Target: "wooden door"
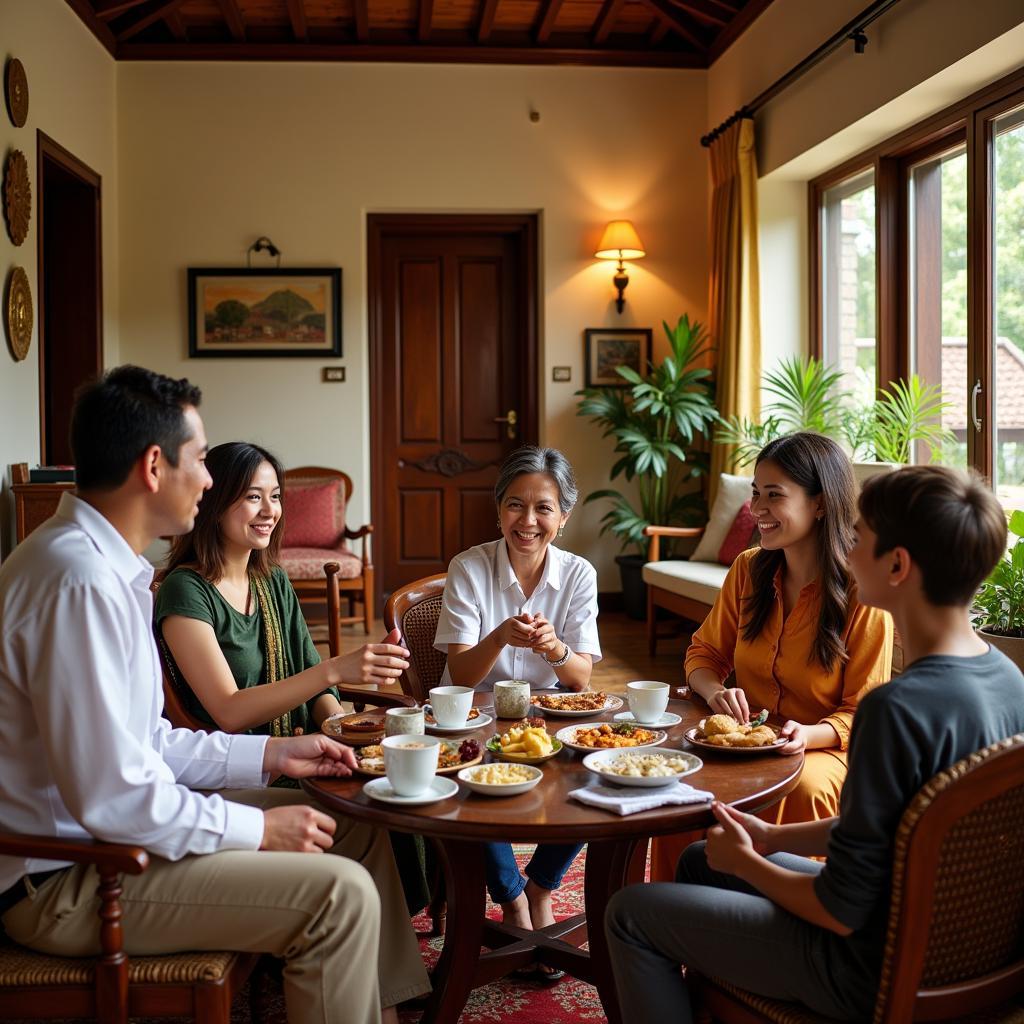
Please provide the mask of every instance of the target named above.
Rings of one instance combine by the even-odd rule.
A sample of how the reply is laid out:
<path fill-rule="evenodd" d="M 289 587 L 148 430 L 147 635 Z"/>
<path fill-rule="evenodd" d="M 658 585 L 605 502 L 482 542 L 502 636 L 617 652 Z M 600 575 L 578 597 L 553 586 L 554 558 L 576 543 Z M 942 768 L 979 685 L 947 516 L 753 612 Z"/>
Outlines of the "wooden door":
<path fill-rule="evenodd" d="M 374 559 L 380 588 L 384 595 L 409 581 L 446 570 L 451 557 L 466 548 L 498 536 L 493 489 L 499 465 L 511 450 L 537 439 L 536 222 L 533 216 L 373 215 L 369 218 L 371 423 L 373 482 Z"/>

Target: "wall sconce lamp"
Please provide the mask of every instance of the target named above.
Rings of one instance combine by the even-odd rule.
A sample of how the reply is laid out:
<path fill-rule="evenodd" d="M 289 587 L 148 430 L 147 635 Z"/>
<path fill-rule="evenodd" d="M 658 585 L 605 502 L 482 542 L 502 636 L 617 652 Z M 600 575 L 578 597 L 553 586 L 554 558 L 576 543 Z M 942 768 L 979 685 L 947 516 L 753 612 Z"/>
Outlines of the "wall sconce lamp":
<path fill-rule="evenodd" d="M 254 253 L 258 253 L 266 251 L 270 257 L 276 258 L 278 267 L 280 268 L 281 252 L 267 236 L 261 236 L 247 249 L 247 266 L 251 267 L 251 260 Z"/>
<path fill-rule="evenodd" d="M 617 260 L 618 264 L 613 280 L 617 293 L 616 306 L 617 310 L 621 315 L 625 302 L 623 294 L 629 280 L 623 261 L 639 259 L 646 255 L 643 245 L 632 223 L 627 220 L 617 220 L 608 223 L 603 233 L 597 250 L 594 254 L 596 258 Z"/>

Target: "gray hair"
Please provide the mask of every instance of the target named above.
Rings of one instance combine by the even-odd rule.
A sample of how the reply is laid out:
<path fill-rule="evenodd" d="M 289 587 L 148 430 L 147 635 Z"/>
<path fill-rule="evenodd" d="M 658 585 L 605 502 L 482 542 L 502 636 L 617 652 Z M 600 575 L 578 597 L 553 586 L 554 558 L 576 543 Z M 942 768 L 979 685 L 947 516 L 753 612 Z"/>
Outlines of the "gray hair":
<path fill-rule="evenodd" d="M 515 479 L 523 474 L 542 473 L 552 477 L 559 491 L 559 507 L 562 515 L 568 515 L 576 503 L 578 496 L 578 490 L 572 468 L 565 456 L 557 449 L 528 445 L 520 448 L 510 454 L 501 466 L 495 488 L 496 503 L 500 506 L 505 494 Z"/>

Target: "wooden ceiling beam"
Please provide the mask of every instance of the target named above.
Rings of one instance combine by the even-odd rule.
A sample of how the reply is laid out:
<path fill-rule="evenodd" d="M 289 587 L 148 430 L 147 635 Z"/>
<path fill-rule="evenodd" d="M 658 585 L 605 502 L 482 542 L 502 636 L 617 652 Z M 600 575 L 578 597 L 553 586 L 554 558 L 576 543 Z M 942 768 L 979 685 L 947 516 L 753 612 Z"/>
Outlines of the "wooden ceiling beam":
<path fill-rule="evenodd" d="M 168 12 L 164 19 L 175 39 L 182 42 L 188 42 L 188 36 L 186 27 L 179 11 L 175 10 Z"/>
<path fill-rule="evenodd" d="M 592 37 L 594 46 L 600 46 L 606 41 L 612 30 L 618 15 L 624 5 L 625 0 L 605 0 L 604 4 L 594 25 Z"/>
<path fill-rule="evenodd" d="M 544 44 L 549 40 L 560 10 L 564 0 L 543 0 L 542 7 L 542 13 L 534 35 L 535 43 Z"/>
<path fill-rule="evenodd" d="M 732 15 L 722 10 L 720 6 L 708 0 L 672 0 L 675 6 L 697 18 L 720 28 L 727 25 Z"/>
<path fill-rule="evenodd" d="M 661 18 L 656 18 L 655 24 L 648 37 L 648 45 L 655 46 L 661 43 L 665 36 L 671 31 L 671 27 L 668 22 Z"/>
<path fill-rule="evenodd" d="M 227 24 L 232 38 L 237 42 L 244 42 L 246 37 L 244 22 L 236 0 L 217 0 L 218 5 Z"/>
<path fill-rule="evenodd" d="M 741 8 L 730 22 L 715 38 L 708 52 L 709 65 L 715 61 L 771 4 L 773 0 L 747 0 L 746 4 Z"/>
<path fill-rule="evenodd" d="M 487 42 L 493 28 L 498 2 L 498 0 L 483 0 L 481 8 L 480 17 L 476 32 L 477 41 L 481 43 Z"/>
<path fill-rule="evenodd" d="M 117 41 L 113 33 L 107 25 L 97 17 L 95 10 L 89 0 L 67 0 L 70 7 L 79 18 L 113 57 L 118 58 L 118 46 Z"/>
<path fill-rule="evenodd" d="M 369 38 L 368 0 L 353 0 L 356 38 L 361 43 L 366 43 Z"/>
<path fill-rule="evenodd" d="M 425 42 L 429 37 L 432 29 L 434 6 L 434 0 L 420 0 L 419 7 L 417 37 L 420 42 Z"/>
<path fill-rule="evenodd" d="M 149 9 L 145 11 L 130 24 L 120 27 L 116 31 L 116 37 L 119 44 L 132 38 L 156 22 L 164 19 L 169 14 L 176 10 L 185 0 L 154 0 Z"/>
<path fill-rule="evenodd" d="M 147 0 L 96 0 L 95 7 L 95 16 L 101 19 L 107 21 L 149 1 Z"/>
<path fill-rule="evenodd" d="M 287 0 L 288 11 L 293 34 L 297 41 L 305 41 L 308 36 L 308 32 L 305 9 L 304 0 Z"/>
<path fill-rule="evenodd" d="M 684 21 L 682 13 L 668 0 L 641 0 L 645 5 L 660 15 L 671 25 L 671 29 L 703 53 L 706 49 L 706 44 L 693 32 L 691 27 Z"/>

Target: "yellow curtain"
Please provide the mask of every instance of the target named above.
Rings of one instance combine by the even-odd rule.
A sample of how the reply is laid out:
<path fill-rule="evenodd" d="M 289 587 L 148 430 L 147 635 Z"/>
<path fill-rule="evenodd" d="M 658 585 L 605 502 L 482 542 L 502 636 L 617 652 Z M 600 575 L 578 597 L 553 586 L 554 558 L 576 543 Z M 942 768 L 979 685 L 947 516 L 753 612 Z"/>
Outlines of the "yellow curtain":
<path fill-rule="evenodd" d="M 760 413 L 760 380 L 761 374 L 757 213 L 757 176 L 753 120 L 743 117 L 728 127 L 710 146 L 712 180 L 709 309 L 711 339 L 716 348 L 716 406 L 723 417 L 734 415 L 756 418 Z M 709 507 L 717 491 L 719 473 L 731 470 L 732 446 L 712 444 L 709 486 Z"/>

